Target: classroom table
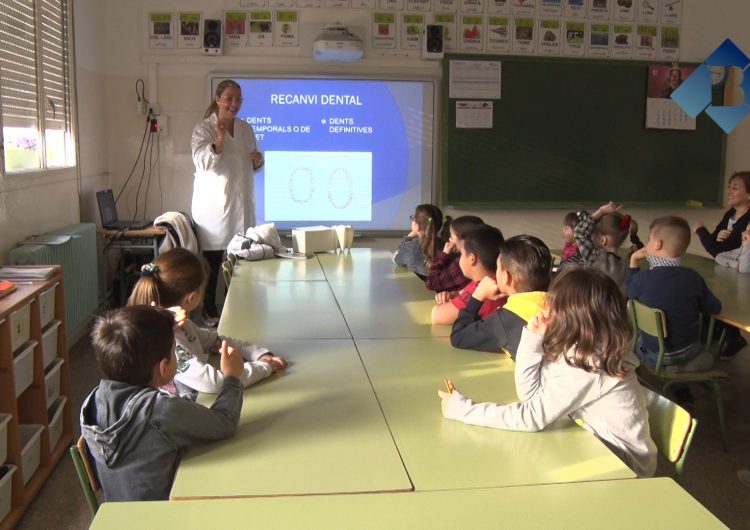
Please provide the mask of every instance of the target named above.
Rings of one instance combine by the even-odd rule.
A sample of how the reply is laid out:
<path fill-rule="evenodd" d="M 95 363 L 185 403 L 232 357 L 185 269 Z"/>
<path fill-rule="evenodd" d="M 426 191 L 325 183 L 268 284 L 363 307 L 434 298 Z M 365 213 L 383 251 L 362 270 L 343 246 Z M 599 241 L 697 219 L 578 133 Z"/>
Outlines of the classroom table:
<path fill-rule="evenodd" d="M 750 332 L 750 274 L 743 274 L 734 269 L 717 264 L 713 259 L 694 255 L 686 254 L 683 259 L 683 265 L 693 269 L 700 273 L 715 296 L 722 301 L 722 309 L 716 319 L 743 330 Z"/>
<path fill-rule="evenodd" d="M 273 338 L 320 339 L 351 338 L 351 334 L 328 283 L 324 281 L 284 281 L 274 282 L 236 281 L 233 276 L 223 310 L 219 330 L 224 335 L 260 342 Z M 239 268 L 245 275 L 246 266 Z"/>
<path fill-rule="evenodd" d="M 457 489 L 627 478 L 634 478 L 635 474 L 601 442 L 590 433 L 565 416 L 539 433 L 512 432 L 467 425 L 442 418 L 437 390 L 443 388 L 443 377 L 450 377 L 462 393 L 478 402 L 489 401 L 508 403 L 517 401 L 514 379 L 514 362 L 505 354 L 479 352 L 452 348 L 448 339 L 402 339 L 356 340 L 357 348 L 370 378 L 397 446 L 416 490 Z"/>
<path fill-rule="evenodd" d="M 303 281 L 325 281 L 326 277 L 316 255 L 314 255 L 306 259 L 283 258 L 269 259 L 251 262 L 243 260 L 238 260 L 233 272 L 232 281 L 245 282 L 249 281 L 254 282 Z"/>
<path fill-rule="evenodd" d="M 232 280 L 219 329 L 222 334 L 259 343 L 288 358 L 290 368 L 248 389 L 237 436 L 188 453 L 179 467 L 171 495 L 173 499 L 319 494 L 472 489 L 634 478 L 634 473 L 589 432 L 564 417 L 540 433 L 520 433 L 476 427 L 442 418 L 437 391 L 446 375 L 454 379 L 459 389 L 476 400 L 492 400 L 505 403 L 516 400 L 512 361 L 500 354 L 453 349 L 446 338 L 451 326 L 432 326 L 428 320 L 433 296 L 416 276 L 391 263 L 389 252 L 364 250 L 316 255 L 327 280 L 309 280 L 319 276 L 312 262 L 304 268 L 292 268 L 284 264 L 240 263 L 241 281 Z M 275 266 L 282 280 L 273 281 L 271 273 Z M 214 397 L 201 395 L 202 402 L 209 403 Z M 253 277 L 253 267 L 265 270 Z"/>
<path fill-rule="evenodd" d="M 635 527 L 699 530 L 723 529 L 728 528 L 668 477 L 650 479 L 591 482 L 498 488 L 400 493 L 202 500 L 178 502 L 103 503 L 90 527 L 95 530 L 168 527 L 202 530 L 206 528 L 304 528 L 308 530 L 329 530 L 333 528 L 355 528 L 361 530 L 375 530 L 399 528 L 427 528 L 435 530 L 512 528 L 517 529 L 536 529 L 557 528 L 629 530 Z"/>
<path fill-rule="evenodd" d="M 221 497 L 318 494 L 412 490 L 411 485 L 352 340 L 311 340 L 301 341 L 271 341 L 264 344 L 275 352 L 289 357 L 290 365 L 283 373 L 274 375 L 247 390 L 237 433 L 229 439 L 192 450 L 181 461 L 171 493 L 171 499 L 187 499 Z M 201 395 L 201 401 L 209 405 L 215 396 Z"/>

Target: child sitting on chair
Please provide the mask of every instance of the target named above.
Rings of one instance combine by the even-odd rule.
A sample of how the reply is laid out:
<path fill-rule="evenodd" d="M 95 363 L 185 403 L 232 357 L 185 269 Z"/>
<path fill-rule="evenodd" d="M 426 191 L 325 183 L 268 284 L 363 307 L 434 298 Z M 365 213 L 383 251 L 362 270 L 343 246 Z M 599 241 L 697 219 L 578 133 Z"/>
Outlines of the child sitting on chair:
<path fill-rule="evenodd" d="M 576 242 L 585 267 L 594 268 L 602 271 L 613 279 L 623 294 L 626 292 L 627 262 L 618 255 L 618 250 L 629 234 L 631 217 L 618 212 L 622 207 L 610 202 L 603 205 L 592 214 L 582 210 L 577 213 L 578 223 L 574 230 Z"/>
<path fill-rule="evenodd" d="M 437 206 L 430 204 L 421 204 L 416 207 L 414 214 L 410 216 L 411 224 L 411 231 L 402 240 L 398 248 L 393 252 L 392 259 L 398 265 L 403 266 L 414 273 L 423 280 L 427 278 L 432 262 L 437 252 L 448 238 L 447 229 L 443 229 L 443 213 Z"/>
<path fill-rule="evenodd" d="M 444 417 L 468 424 L 512 431 L 538 432 L 565 415 L 580 421 L 640 476 L 652 476 L 656 468 L 656 447 L 651 439 L 645 398 L 634 371 L 639 362 L 628 346 L 631 332 L 624 298 L 613 281 L 600 271 L 572 267 L 558 276 L 551 286 L 545 309 L 530 319 L 524 329 L 518 348 L 515 371 L 516 391 L 520 401 L 504 405 L 495 403 L 476 403 L 464 396 L 449 382 L 450 393 L 438 390 Z"/>
<path fill-rule="evenodd" d="M 549 285 L 552 259 L 548 247 L 537 237 L 526 235 L 517 235 L 501 243 L 496 265 L 496 278 L 486 277 L 482 279 L 464 308 L 460 312 L 452 328 L 451 339 L 452 347 L 492 352 L 505 351 L 514 359 L 523 328 L 528 320 L 539 311 L 546 297 L 546 291 Z M 496 300 L 506 298 L 505 304 L 494 312 L 485 320 L 480 317 L 479 310 L 487 300 Z"/>
<path fill-rule="evenodd" d="M 502 233 L 497 228 L 487 225 L 483 225 L 466 233 L 462 242 L 459 260 L 459 265 L 462 273 L 471 282 L 459 292 L 442 292 L 435 295 L 436 304 L 433 308 L 431 316 L 434 324 L 452 324 L 458 316 L 460 310 L 466 307 L 480 281 L 486 277 L 494 278 L 499 247 L 503 240 Z M 504 299 L 485 299 L 478 311 L 478 315 L 484 319 L 490 316 L 499 307 L 504 303 Z"/>
<path fill-rule="evenodd" d="M 690 225 L 685 219 L 675 216 L 667 216 L 656 219 L 651 223 L 648 242 L 644 247 L 631 255 L 627 281 L 627 296 L 640 302 L 649 307 L 664 311 L 668 325 L 668 331 L 665 341 L 664 367 L 671 372 L 704 371 L 712 368 L 714 356 L 703 350 L 700 339 L 700 327 L 701 315 L 717 315 L 721 309 L 721 302 L 713 294 L 700 274 L 693 270 L 682 266 L 681 261 L 689 245 L 691 237 Z M 635 351 L 643 362 L 653 365 L 657 363 L 659 346 L 657 338 L 642 333 Z M 640 270 L 639 263 L 642 258 L 647 258 L 650 270 Z"/>
<path fill-rule="evenodd" d="M 465 287 L 471 280 L 462 273 L 459 263 L 462 241 L 467 232 L 484 224 L 481 218 L 474 216 L 466 215 L 444 223 L 448 225 L 450 237 L 444 246 L 442 251 L 438 251 L 431 264 L 425 285 L 429 289 L 438 293 L 443 292 L 456 292 Z"/>
<path fill-rule="evenodd" d="M 93 459 L 106 501 L 168 500 L 177 467 L 185 449 L 204 443 L 229 437 L 235 432 L 242 407 L 243 389 L 238 377 L 243 371 L 242 356 L 223 341 L 221 348 L 221 367 L 224 378 L 220 392 L 211 408 L 160 393 L 158 387 L 170 382 L 177 371 L 174 338 L 174 316 L 170 311 L 139 305 L 113 311 L 97 319 L 91 337 L 97 360 L 104 377 L 83 403 L 81 411 L 81 431 Z"/>
<path fill-rule="evenodd" d="M 244 388 L 286 368 L 287 364 L 283 357 L 275 355 L 265 348 L 241 341 L 220 336 L 215 330 L 200 327 L 188 319 L 175 332 L 178 366 L 173 385 L 169 385 L 161 390 L 194 399 L 198 392 L 216 393 L 222 388 L 223 376 L 222 372 L 209 363 L 209 355 L 218 353 L 221 340 L 227 340 L 231 346 L 238 350 L 246 361 L 239 377 Z M 201 305 L 207 279 L 206 266 L 199 256 L 183 248 L 175 248 L 157 257 L 154 262 L 143 266 L 140 278 L 136 284 L 128 302 L 129 305 L 154 305 L 164 308 L 181 307 L 188 313 Z"/>

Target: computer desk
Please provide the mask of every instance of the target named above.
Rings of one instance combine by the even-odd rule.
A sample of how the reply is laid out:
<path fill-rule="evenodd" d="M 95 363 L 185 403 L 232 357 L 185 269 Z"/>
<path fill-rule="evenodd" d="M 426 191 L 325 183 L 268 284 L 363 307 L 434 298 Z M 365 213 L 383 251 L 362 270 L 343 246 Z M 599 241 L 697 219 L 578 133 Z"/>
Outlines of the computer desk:
<path fill-rule="evenodd" d="M 630 530 L 634 528 L 676 528 L 682 530 L 727 529 L 722 523 L 670 478 L 636 479 L 496 488 L 377 494 L 270 497 L 250 499 L 218 499 L 177 502 L 103 503 L 90 528 L 94 530 L 110 530 L 138 528 L 175 527 L 187 530 L 221 527 L 228 528 L 303 528 L 309 530 L 329 530 L 333 528 L 355 528 L 359 530 L 408 529 L 454 530 L 461 528 L 484 530 L 501 528 L 522 529 L 573 528 L 579 530 Z M 218 473 L 213 480 L 220 481 Z"/>
<path fill-rule="evenodd" d="M 140 253 L 149 253 L 154 259 L 159 253 L 159 245 L 162 239 L 166 234 L 166 228 L 153 226 L 143 229 L 114 230 L 101 228 L 96 231 L 105 243 L 103 247 L 105 256 L 112 250 Z M 125 302 L 127 298 L 127 289 L 123 262 L 121 257 L 118 261 L 119 291 L 120 301 Z M 105 277 L 105 285 L 109 290 L 109 280 Z M 108 268 L 105 265 L 105 275 Z"/>

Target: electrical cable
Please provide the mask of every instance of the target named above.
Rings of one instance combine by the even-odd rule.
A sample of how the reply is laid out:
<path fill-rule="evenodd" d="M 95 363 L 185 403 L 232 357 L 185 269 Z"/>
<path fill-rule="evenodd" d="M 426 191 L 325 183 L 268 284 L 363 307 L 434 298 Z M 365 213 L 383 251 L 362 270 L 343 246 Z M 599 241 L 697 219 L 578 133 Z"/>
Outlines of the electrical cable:
<path fill-rule="evenodd" d="M 124 191 L 134 172 L 136 168 L 142 152 L 144 144 L 145 139 L 150 127 L 150 111 L 147 115 L 146 124 L 143 134 L 137 157 L 131 170 L 125 182 L 118 193 L 115 199 L 115 205 L 118 202 L 120 197 Z"/>
<path fill-rule="evenodd" d="M 137 97 L 139 102 L 143 102 L 147 104 L 149 103 L 145 96 L 145 84 L 143 80 L 139 78 L 135 84 L 135 89 Z M 140 85 L 140 94 L 139 91 L 139 83 Z"/>
<path fill-rule="evenodd" d="M 148 175 L 146 183 L 146 187 L 144 199 L 144 218 L 147 218 L 147 204 L 150 187 L 150 183 L 153 170 L 153 152 L 154 146 L 153 137 L 155 136 L 158 142 L 158 130 L 150 133 L 152 138 L 151 147 L 149 154 L 149 166 Z"/>
<path fill-rule="evenodd" d="M 134 219 L 138 219 L 138 204 L 140 195 L 140 191 L 142 186 L 146 170 L 146 157 L 150 147 L 152 143 L 152 134 L 150 133 L 146 144 L 146 148 L 143 154 L 143 166 L 141 177 L 139 181 L 136 193 L 135 204 L 135 210 Z"/>

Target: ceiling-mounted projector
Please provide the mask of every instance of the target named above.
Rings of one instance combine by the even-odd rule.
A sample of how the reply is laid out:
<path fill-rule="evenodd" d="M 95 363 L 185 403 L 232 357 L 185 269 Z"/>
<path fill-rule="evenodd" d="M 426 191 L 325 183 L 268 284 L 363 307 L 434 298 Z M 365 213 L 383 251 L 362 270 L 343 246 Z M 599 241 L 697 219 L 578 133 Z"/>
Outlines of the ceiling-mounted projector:
<path fill-rule="evenodd" d="M 353 62 L 359 60 L 363 55 L 363 45 L 361 39 L 356 35 L 350 32 L 347 27 L 339 23 L 335 23 L 324 27 L 322 32 L 313 43 L 313 58 L 318 61 L 337 62 Z"/>

